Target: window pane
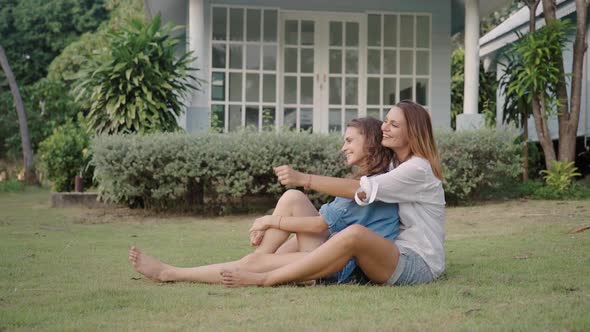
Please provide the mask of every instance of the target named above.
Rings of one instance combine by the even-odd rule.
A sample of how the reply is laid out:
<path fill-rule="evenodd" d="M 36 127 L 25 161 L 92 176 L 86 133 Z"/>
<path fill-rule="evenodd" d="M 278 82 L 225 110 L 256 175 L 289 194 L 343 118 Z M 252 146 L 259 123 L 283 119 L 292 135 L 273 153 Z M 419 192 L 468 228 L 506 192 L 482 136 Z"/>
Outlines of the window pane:
<path fill-rule="evenodd" d="M 367 109 L 367 116 L 381 121 L 382 119 L 381 115 L 380 114 L 379 109 Z"/>
<path fill-rule="evenodd" d="M 225 68 L 226 62 L 226 45 L 224 44 L 213 44 L 212 49 L 212 62 L 213 68 Z"/>
<path fill-rule="evenodd" d="M 264 10 L 264 42 L 275 42 L 277 39 L 277 10 Z"/>
<path fill-rule="evenodd" d="M 393 47 L 397 47 L 397 17 L 394 15 L 384 15 L 384 46 Z"/>
<path fill-rule="evenodd" d="M 345 126 L 352 120 L 356 118 L 358 118 L 358 110 L 356 109 L 346 109 L 345 114 Z"/>
<path fill-rule="evenodd" d="M 329 104 L 337 105 L 341 105 L 342 103 L 342 80 L 341 78 L 331 77 L 329 80 Z"/>
<path fill-rule="evenodd" d="M 256 70 L 260 69 L 260 47 L 257 45 L 247 45 L 246 48 L 246 69 L 251 69 Z"/>
<path fill-rule="evenodd" d="M 235 41 L 243 41 L 244 37 L 243 38 L 244 27 L 243 22 L 244 24 L 244 10 L 240 8 L 230 8 L 230 40 Z"/>
<path fill-rule="evenodd" d="M 383 81 L 383 105 L 394 105 L 396 102 L 396 79 L 394 78 L 384 78 Z"/>
<path fill-rule="evenodd" d="M 237 69 L 241 69 L 243 68 L 242 61 L 242 46 L 240 45 L 231 45 L 230 48 L 230 68 Z"/>
<path fill-rule="evenodd" d="M 297 48 L 285 48 L 285 62 L 284 64 L 285 68 L 285 72 L 292 73 L 296 73 L 297 71 Z"/>
<path fill-rule="evenodd" d="M 277 47 L 273 45 L 265 45 L 263 49 L 264 49 L 263 69 L 266 70 L 276 70 L 277 51 Z"/>
<path fill-rule="evenodd" d="M 413 75 L 413 51 L 409 51 L 403 50 L 401 51 L 400 52 L 400 74 L 405 75 Z"/>
<path fill-rule="evenodd" d="M 416 51 L 416 75 L 429 75 L 430 71 L 430 58 L 429 51 Z"/>
<path fill-rule="evenodd" d="M 258 106 L 246 106 L 245 123 L 246 127 L 251 127 L 257 129 L 255 130 L 259 130 L 259 110 Z"/>
<path fill-rule="evenodd" d="M 414 47 L 414 17 L 407 15 L 402 15 L 400 18 L 400 47 Z"/>
<path fill-rule="evenodd" d="M 359 27 L 358 23 L 351 22 L 347 22 L 346 25 L 346 45 L 349 46 L 358 46 L 359 42 Z"/>
<path fill-rule="evenodd" d="M 314 69 L 314 50 L 312 49 L 303 49 L 302 47 L 301 52 L 301 57 L 300 72 L 305 73 L 313 73 Z"/>
<path fill-rule="evenodd" d="M 330 109 L 329 112 L 329 132 L 341 132 L 342 128 L 341 121 L 342 123 L 341 116 L 341 110 L 339 109 Z"/>
<path fill-rule="evenodd" d="M 430 48 L 430 20 L 428 16 L 419 16 L 416 18 L 417 22 L 416 30 L 417 29 L 416 35 L 416 39 L 417 47 L 426 48 Z"/>
<path fill-rule="evenodd" d="M 213 28 L 212 35 L 213 33 L 212 40 L 226 40 L 227 18 L 227 8 L 213 8 Z"/>
<path fill-rule="evenodd" d="M 416 102 L 422 105 L 427 105 L 429 104 L 428 95 L 428 86 L 429 80 L 427 79 L 416 79 Z"/>
<path fill-rule="evenodd" d="M 292 20 L 287 20 L 285 23 L 285 43 L 291 45 L 297 45 L 298 43 L 298 21 Z"/>
<path fill-rule="evenodd" d="M 358 72 L 358 61 L 359 63 L 358 56 L 358 51 L 356 50 L 347 50 L 346 53 L 346 73 L 353 74 L 357 74 Z"/>
<path fill-rule="evenodd" d="M 303 130 L 308 130 L 309 132 L 313 132 L 312 127 L 313 129 L 313 110 L 308 108 L 302 108 L 300 111 L 300 129 Z"/>
<path fill-rule="evenodd" d="M 263 82 L 263 101 L 266 102 L 275 102 L 276 98 L 276 79 L 275 75 L 264 75 Z"/>
<path fill-rule="evenodd" d="M 274 107 L 263 106 L 262 117 L 262 122 L 263 130 L 267 131 L 271 131 L 275 129 L 276 117 L 276 112 Z"/>
<path fill-rule="evenodd" d="M 367 104 L 372 105 L 380 105 L 379 99 L 380 95 L 380 87 L 379 78 L 367 78 Z"/>
<path fill-rule="evenodd" d="M 247 9 L 247 41 L 260 41 L 261 27 L 261 11 L 256 9 Z"/>
<path fill-rule="evenodd" d="M 369 14 L 368 17 L 368 46 L 381 46 L 381 15 L 375 14 Z"/>
<path fill-rule="evenodd" d="M 224 105 L 212 105 L 211 116 L 211 128 L 218 132 L 223 132 L 225 127 L 225 109 Z"/>
<path fill-rule="evenodd" d="M 230 105 L 229 108 L 229 131 L 236 131 L 242 126 L 241 117 L 242 119 L 241 110 L 241 106 L 237 105 Z"/>
<path fill-rule="evenodd" d="M 212 89 L 211 91 L 212 95 L 211 96 L 212 100 L 219 101 L 224 101 L 225 99 L 225 73 L 221 72 L 213 72 L 212 75 L 212 80 L 211 85 Z"/>
<path fill-rule="evenodd" d="M 368 53 L 368 60 L 367 72 L 370 74 L 380 74 L 380 50 L 369 50 Z"/>
<path fill-rule="evenodd" d="M 314 22 L 312 21 L 301 21 L 301 44 L 304 45 L 314 45 Z"/>
<path fill-rule="evenodd" d="M 384 57 L 383 70 L 384 74 L 396 74 L 397 65 L 396 60 L 397 54 L 395 50 L 384 50 Z"/>
<path fill-rule="evenodd" d="M 290 129 L 295 129 L 297 124 L 296 119 L 297 121 L 297 113 L 295 108 L 285 108 L 284 113 L 284 126 Z"/>
<path fill-rule="evenodd" d="M 297 102 L 297 78 L 295 77 L 291 77 L 285 76 L 284 79 L 284 100 L 286 104 L 296 104 Z"/>
<path fill-rule="evenodd" d="M 257 102 L 259 101 L 259 91 L 260 81 L 259 74 L 246 74 L 246 101 Z"/>
<path fill-rule="evenodd" d="M 342 33 L 342 23 L 340 22 L 330 22 L 330 46 L 342 46 L 343 42 Z"/>
<path fill-rule="evenodd" d="M 301 99 L 300 103 L 303 104 L 313 104 L 313 77 L 300 77 L 300 83 Z"/>
<path fill-rule="evenodd" d="M 329 72 L 332 73 L 341 73 L 342 71 L 342 51 L 338 50 L 330 50 L 330 57 Z"/>
<path fill-rule="evenodd" d="M 358 105 L 358 79 L 356 78 L 352 78 L 348 77 L 350 78 L 346 78 L 346 104 L 349 105 Z"/>
<path fill-rule="evenodd" d="M 404 99 L 414 100 L 413 96 L 412 85 L 412 79 L 400 79 L 400 100 L 406 100 Z"/>
<path fill-rule="evenodd" d="M 229 76 L 230 83 L 229 88 L 229 93 L 230 101 L 242 101 L 242 74 L 240 73 L 230 73 Z"/>

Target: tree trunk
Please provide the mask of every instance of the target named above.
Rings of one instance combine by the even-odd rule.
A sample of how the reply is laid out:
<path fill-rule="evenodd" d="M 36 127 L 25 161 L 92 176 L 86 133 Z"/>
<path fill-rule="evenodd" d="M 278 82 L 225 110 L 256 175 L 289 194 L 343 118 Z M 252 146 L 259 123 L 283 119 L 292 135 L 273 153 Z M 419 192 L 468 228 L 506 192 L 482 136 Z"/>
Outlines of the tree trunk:
<path fill-rule="evenodd" d="M 576 0 L 576 13 L 577 17 L 576 30 L 573 52 L 572 79 L 571 82 L 570 100 L 568 100 L 564 66 L 562 56 L 556 59 L 558 67 L 560 70 L 560 79 L 557 88 L 557 94 L 560 104 L 558 112 L 559 134 L 559 143 L 558 152 L 560 161 L 575 161 L 576 138 L 581 108 L 581 90 L 583 75 L 583 65 L 584 55 L 587 49 L 586 38 L 587 15 L 589 3 L 585 0 Z M 556 19 L 556 7 L 555 0 L 543 0 L 543 7 L 547 24 Z"/>
<path fill-rule="evenodd" d="M 33 154 L 29 137 L 27 118 L 24 108 L 22 99 L 14 76 L 2 46 L 0 44 L 0 65 L 5 74 L 12 92 L 18 117 L 23 154 L 24 167 L 25 171 L 25 183 L 30 184 L 38 184 L 38 180 L 37 180 L 34 167 Z"/>
<path fill-rule="evenodd" d="M 528 139 L 528 119 L 529 113 L 527 109 L 524 109 L 522 113 L 523 143 L 523 182 L 528 181 L 529 177 L 529 168 L 528 166 L 529 162 Z M 530 0 L 525 3 L 529 8 L 529 33 L 532 33 L 536 31 L 536 11 L 539 4 L 540 0 Z"/>

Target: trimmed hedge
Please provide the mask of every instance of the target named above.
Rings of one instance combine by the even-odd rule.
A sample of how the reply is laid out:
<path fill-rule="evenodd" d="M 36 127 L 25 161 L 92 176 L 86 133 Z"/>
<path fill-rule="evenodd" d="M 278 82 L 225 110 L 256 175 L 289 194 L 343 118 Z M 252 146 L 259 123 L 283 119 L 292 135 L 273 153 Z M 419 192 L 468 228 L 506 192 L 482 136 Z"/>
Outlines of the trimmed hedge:
<path fill-rule="evenodd" d="M 252 208 L 253 197 L 266 198 L 266 202 L 274 203 L 286 189 L 277 182 L 272 166 L 287 164 L 299 170 L 316 174 L 344 177 L 350 172 L 339 152 L 342 141 L 341 135 L 329 135 L 286 132 L 280 133 L 243 131 L 229 134 L 205 133 L 194 135 L 183 133 L 165 133 L 149 135 L 124 135 L 100 136 L 94 139 L 92 148 L 95 175 L 102 200 L 159 210 L 226 213 Z M 436 134 L 445 172 L 445 189 L 449 202 L 458 202 L 471 198 L 481 189 L 509 179 L 516 179 L 519 174 L 518 146 L 514 143 L 517 133 L 502 131 L 484 130 L 464 133 L 441 132 Z M 311 198 L 317 204 L 327 201 L 330 197 L 311 192 Z"/>

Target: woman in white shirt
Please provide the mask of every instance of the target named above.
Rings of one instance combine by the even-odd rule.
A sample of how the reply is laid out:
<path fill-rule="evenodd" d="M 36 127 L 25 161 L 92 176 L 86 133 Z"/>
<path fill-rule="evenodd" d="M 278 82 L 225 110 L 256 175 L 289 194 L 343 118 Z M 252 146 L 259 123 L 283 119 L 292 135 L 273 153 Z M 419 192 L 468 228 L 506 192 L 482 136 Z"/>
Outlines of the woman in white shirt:
<path fill-rule="evenodd" d="M 337 272 L 353 257 L 370 281 L 378 284 L 401 285 L 427 283 L 433 281 L 445 270 L 444 246 L 444 192 L 442 186 L 442 171 L 432 130 L 430 115 L 423 107 L 411 101 L 402 101 L 391 108 L 382 125 L 383 138 L 382 145 L 393 150 L 395 154 L 394 168 L 387 173 L 371 177 L 362 177 L 360 181 L 351 179 L 341 179 L 300 173 L 287 166 L 278 167 L 275 171 L 282 185 L 305 186 L 317 191 L 340 197 L 353 198 L 361 205 L 371 204 L 376 200 L 385 202 L 398 203 L 401 222 L 401 232 L 395 242 L 391 242 L 360 225 L 349 226 L 303 258 L 269 272 L 257 273 L 236 269 L 226 269 L 221 272 L 224 285 L 234 287 L 253 285 L 269 286 L 296 281 L 314 280 Z"/>

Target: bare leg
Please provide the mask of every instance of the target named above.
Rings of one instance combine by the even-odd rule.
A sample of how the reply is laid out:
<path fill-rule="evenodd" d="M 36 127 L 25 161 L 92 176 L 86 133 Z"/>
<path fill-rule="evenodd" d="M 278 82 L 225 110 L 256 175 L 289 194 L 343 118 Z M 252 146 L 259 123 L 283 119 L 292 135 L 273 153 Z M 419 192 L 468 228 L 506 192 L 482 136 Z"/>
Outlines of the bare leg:
<path fill-rule="evenodd" d="M 277 203 L 273 215 L 290 216 L 316 216 L 320 214 L 305 194 L 297 190 L 287 190 L 281 197 Z M 274 229 L 270 229 L 265 232 L 262 242 L 255 251 L 255 253 L 275 253 L 287 240 L 291 233 L 282 230 Z M 316 248 L 327 239 L 327 232 L 322 234 L 304 233 L 297 234 L 297 239 L 298 249 L 294 250 L 293 242 L 286 246 L 281 248 L 280 253 L 299 251 L 304 251 L 309 252 Z"/>
<path fill-rule="evenodd" d="M 273 270 L 290 263 L 305 256 L 307 253 L 292 253 L 280 255 L 268 254 L 250 254 L 237 261 L 203 266 L 198 267 L 184 268 L 177 267 L 166 264 L 157 259 L 142 252 L 137 247 L 131 247 L 129 254 L 129 259 L 136 271 L 156 282 L 179 281 L 185 281 L 205 283 L 222 283 L 222 278 L 221 273 L 224 269 L 233 268 L 245 271 L 260 272 L 264 272 Z"/>
<path fill-rule="evenodd" d="M 288 282 L 310 280 L 329 275 L 338 271 L 354 256 L 358 265 L 373 282 L 380 283 L 386 282 L 394 272 L 399 259 L 399 251 L 396 245 L 364 227 L 359 225 L 352 225 L 344 230 L 304 257 L 292 263 L 266 273 L 257 273 L 241 270 L 235 267 L 224 269 L 222 273 L 224 284 L 229 287 L 235 287 L 252 285 L 271 286 Z"/>

